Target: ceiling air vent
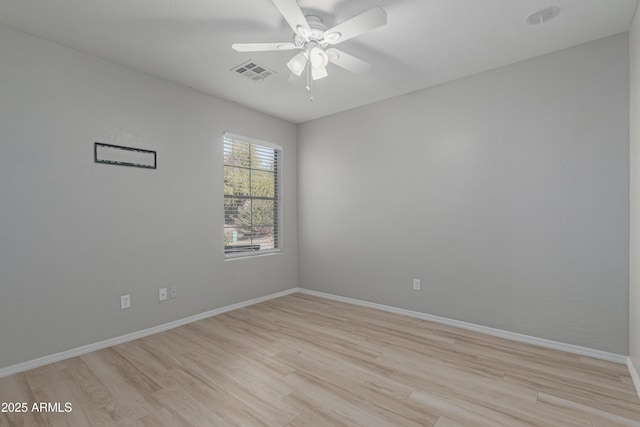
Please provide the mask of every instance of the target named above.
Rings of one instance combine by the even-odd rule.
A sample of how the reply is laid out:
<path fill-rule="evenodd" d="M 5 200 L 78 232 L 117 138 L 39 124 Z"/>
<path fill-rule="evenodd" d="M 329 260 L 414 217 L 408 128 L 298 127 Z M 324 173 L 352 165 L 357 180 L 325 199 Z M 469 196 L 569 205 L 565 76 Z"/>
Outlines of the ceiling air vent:
<path fill-rule="evenodd" d="M 275 72 L 261 65 L 256 63 L 255 61 L 250 60 L 242 64 L 231 69 L 231 72 L 240 76 L 242 76 L 248 79 L 254 83 L 260 83 Z"/>
<path fill-rule="evenodd" d="M 525 22 L 530 25 L 540 25 L 555 18 L 560 14 L 561 10 L 559 7 L 553 6 L 549 6 L 532 13 L 526 18 Z"/>

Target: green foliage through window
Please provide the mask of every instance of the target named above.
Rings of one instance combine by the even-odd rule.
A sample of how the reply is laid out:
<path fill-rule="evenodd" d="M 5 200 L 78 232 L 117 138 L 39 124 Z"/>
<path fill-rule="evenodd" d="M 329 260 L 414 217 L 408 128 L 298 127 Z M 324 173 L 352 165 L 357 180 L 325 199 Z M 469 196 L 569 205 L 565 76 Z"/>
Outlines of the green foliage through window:
<path fill-rule="evenodd" d="M 255 144 L 242 138 L 224 135 L 224 164 L 225 254 L 247 253 L 280 248 L 279 235 L 279 199 L 278 182 L 280 150 L 264 145 Z"/>

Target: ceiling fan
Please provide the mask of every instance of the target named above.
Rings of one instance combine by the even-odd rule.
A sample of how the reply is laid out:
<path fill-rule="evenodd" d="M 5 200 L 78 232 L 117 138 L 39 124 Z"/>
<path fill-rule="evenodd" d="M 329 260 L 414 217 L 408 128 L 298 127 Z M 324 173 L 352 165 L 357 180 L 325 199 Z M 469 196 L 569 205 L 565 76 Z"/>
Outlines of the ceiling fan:
<path fill-rule="evenodd" d="M 327 67 L 329 62 L 356 74 L 366 72 L 371 68 L 370 64 L 332 46 L 340 43 L 387 24 L 386 12 L 381 7 L 375 7 L 340 24 L 331 28 L 327 27 L 318 16 L 312 15 L 305 16 L 295 0 L 272 0 L 294 32 L 293 42 L 269 43 L 237 43 L 232 45 L 233 49 L 239 52 L 251 52 L 293 50 L 302 50 L 287 62 L 288 67 L 294 75 L 301 76 L 306 70 L 307 87 L 313 101 L 313 82 L 328 76 Z"/>

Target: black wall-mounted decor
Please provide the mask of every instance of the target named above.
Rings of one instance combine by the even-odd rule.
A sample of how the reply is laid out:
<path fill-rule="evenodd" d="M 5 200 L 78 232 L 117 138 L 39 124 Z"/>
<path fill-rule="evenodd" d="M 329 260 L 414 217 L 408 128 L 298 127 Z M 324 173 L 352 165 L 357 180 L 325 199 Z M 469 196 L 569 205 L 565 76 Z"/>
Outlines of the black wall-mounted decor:
<path fill-rule="evenodd" d="M 96 142 L 94 148 L 94 158 L 96 163 L 101 163 L 115 165 L 153 169 L 157 169 L 156 160 L 156 152 L 148 150 L 101 143 Z"/>

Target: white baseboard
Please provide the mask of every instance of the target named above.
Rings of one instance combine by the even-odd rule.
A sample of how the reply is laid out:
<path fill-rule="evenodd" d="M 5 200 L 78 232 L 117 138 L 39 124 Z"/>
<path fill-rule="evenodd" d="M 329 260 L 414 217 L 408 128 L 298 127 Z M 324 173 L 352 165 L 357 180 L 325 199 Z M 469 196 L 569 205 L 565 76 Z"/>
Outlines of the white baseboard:
<path fill-rule="evenodd" d="M 630 357 L 627 357 L 627 366 L 634 385 L 639 397 L 640 397 L 640 377 Z"/>
<path fill-rule="evenodd" d="M 161 332 L 217 315 L 290 294 L 298 291 L 298 287 L 275 293 L 222 307 L 174 321 L 124 335 L 87 345 L 57 353 L 9 366 L 4 368 L 0 368 L 0 378 L 49 364 L 85 354 Z"/>
<path fill-rule="evenodd" d="M 628 358 L 627 356 L 555 341 L 526 335 L 494 328 L 428 314 L 360 300 L 316 291 L 299 288 L 298 292 L 343 302 L 377 309 L 403 315 L 457 327 L 511 340 L 558 350 L 580 355 L 623 364 L 627 363 Z M 640 383 L 636 383 L 636 389 L 639 390 L 638 386 Z"/>

